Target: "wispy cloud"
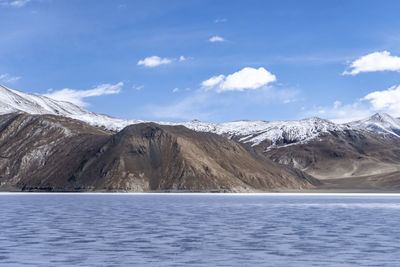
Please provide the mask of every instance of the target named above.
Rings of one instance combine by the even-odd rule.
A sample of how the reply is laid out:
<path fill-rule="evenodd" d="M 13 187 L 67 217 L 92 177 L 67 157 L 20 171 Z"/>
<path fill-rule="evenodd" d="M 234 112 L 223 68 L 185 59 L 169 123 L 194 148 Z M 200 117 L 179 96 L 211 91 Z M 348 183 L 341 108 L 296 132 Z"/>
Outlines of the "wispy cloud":
<path fill-rule="evenodd" d="M 356 60 L 351 63 L 349 67 L 351 69 L 343 72 L 343 75 L 356 75 L 362 72 L 390 71 L 400 71 L 400 57 L 392 56 L 390 52 L 386 51 L 376 52 L 363 56 Z"/>
<path fill-rule="evenodd" d="M 214 23 L 224 23 L 228 21 L 228 19 L 224 18 L 218 18 L 214 20 Z"/>
<path fill-rule="evenodd" d="M 210 106 L 213 100 L 210 93 L 199 90 L 192 94 L 181 99 L 176 102 L 166 105 L 149 105 L 145 107 L 143 113 L 147 116 L 152 119 L 163 120 L 191 120 L 195 119 L 204 120 L 209 120 L 212 113 L 210 109 Z"/>
<path fill-rule="evenodd" d="M 144 88 L 144 85 L 137 86 L 135 85 L 134 84 L 133 88 L 138 91 L 139 91 Z"/>
<path fill-rule="evenodd" d="M 314 107 L 311 109 L 305 111 L 304 116 L 317 116 L 337 122 L 341 122 L 342 123 L 362 119 L 371 115 L 377 112 L 381 112 L 388 113 L 396 117 L 400 116 L 400 85 L 389 88 L 385 90 L 377 91 L 372 92 L 361 98 L 356 100 L 352 103 L 348 104 L 343 104 L 339 101 L 335 101 L 331 106 L 324 106 Z"/>
<path fill-rule="evenodd" d="M 175 93 L 179 92 L 179 88 L 175 88 L 171 91 L 174 93 Z"/>
<path fill-rule="evenodd" d="M 216 35 L 217 36 L 212 36 L 209 40 L 209 42 L 213 42 L 211 43 L 216 42 L 224 42 L 225 40 L 225 39 L 221 37 Z"/>
<path fill-rule="evenodd" d="M 76 90 L 67 88 L 50 92 L 52 93 L 45 94 L 45 96 L 58 100 L 70 102 L 79 106 L 83 107 L 88 105 L 88 103 L 84 102 L 84 99 L 91 97 L 106 95 L 116 94 L 120 93 L 124 84 L 123 82 L 120 82 L 116 84 L 102 84 L 92 89 L 86 90 Z"/>
<path fill-rule="evenodd" d="M 300 101 L 299 96 L 300 92 L 298 89 L 290 88 L 264 87 L 259 90 L 251 90 L 241 94 L 239 99 L 237 94 L 230 92 L 222 95 L 213 90 L 205 90 L 202 88 L 196 89 L 189 93 L 181 94 L 181 98 L 163 105 L 161 104 L 155 105 L 153 104 L 144 106 L 141 112 L 146 119 L 155 120 L 167 120 L 184 121 L 196 119 L 204 121 L 226 121 L 228 117 L 234 120 L 239 118 L 232 116 L 232 112 L 240 113 L 251 110 L 259 110 L 259 108 L 264 106 L 268 103 L 275 103 L 279 102 L 289 105 L 294 102 Z M 244 119 L 252 119 L 250 118 L 241 118 Z M 180 91 L 177 87 L 176 89 Z"/>
<path fill-rule="evenodd" d="M 31 1 L 32 0 L 15 0 L 13 1 L 0 1 L 0 5 L 13 7 L 18 8 L 25 6 L 25 5 Z"/>
<path fill-rule="evenodd" d="M 350 104 L 343 104 L 339 101 L 336 101 L 329 106 L 315 106 L 310 109 L 305 109 L 302 113 L 302 117 L 315 117 L 313 116 L 319 117 L 330 120 L 337 123 L 344 123 L 357 120 L 363 119 L 371 115 L 373 111 L 370 106 L 366 103 L 360 100 L 357 100 Z"/>
<path fill-rule="evenodd" d="M 11 83 L 17 81 L 21 79 L 21 77 L 17 76 L 12 76 L 7 73 L 3 74 L 0 74 L 0 82 L 9 83 Z"/>
<path fill-rule="evenodd" d="M 263 67 L 257 69 L 248 67 L 227 76 L 223 75 L 214 76 L 209 79 L 202 82 L 202 87 L 207 90 L 214 89 L 218 92 L 229 91 L 242 91 L 246 89 L 254 90 L 262 87 L 272 82 L 276 82 L 276 76 L 272 74 Z"/>

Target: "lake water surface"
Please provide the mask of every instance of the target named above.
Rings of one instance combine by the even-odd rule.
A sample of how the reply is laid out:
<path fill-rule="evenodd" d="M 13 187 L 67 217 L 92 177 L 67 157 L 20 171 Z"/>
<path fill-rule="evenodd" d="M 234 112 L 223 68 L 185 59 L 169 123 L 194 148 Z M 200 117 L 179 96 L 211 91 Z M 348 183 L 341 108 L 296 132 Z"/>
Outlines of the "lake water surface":
<path fill-rule="evenodd" d="M 400 266 L 400 196 L 390 195 L 300 195 L 268 194 L 262 195 L 180 194 L 0 194 L 0 266 L 72 266 L 262 266 Z"/>

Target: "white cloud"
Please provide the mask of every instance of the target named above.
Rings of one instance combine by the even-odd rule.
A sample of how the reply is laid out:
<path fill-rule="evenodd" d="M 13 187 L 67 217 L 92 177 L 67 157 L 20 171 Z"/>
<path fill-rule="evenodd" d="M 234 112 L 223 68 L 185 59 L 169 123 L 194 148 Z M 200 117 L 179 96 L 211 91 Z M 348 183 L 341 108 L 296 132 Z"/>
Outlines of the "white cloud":
<path fill-rule="evenodd" d="M 383 113 L 388 113 L 393 116 L 400 117 L 400 85 L 394 86 L 386 90 L 372 92 L 350 104 L 343 104 L 339 101 L 335 101 L 332 106 L 324 107 L 315 107 L 305 112 L 304 116 L 317 116 L 329 119 L 335 122 L 347 122 L 362 119 L 372 115 L 373 114 L 378 112 Z"/>
<path fill-rule="evenodd" d="M 153 56 L 149 57 L 144 58 L 146 59 L 140 60 L 138 61 L 137 65 L 142 65 L 146 67 L 156 67 L 164 64 L 168 64 L 172 63 L 173 59 L 165 58 L 161 58 L 157 56 Z"/>
<path fill-rule="evenodd" d="M 214 76 L 209 79 L 202 82 L 201 84 L 204 88 L 209 89 L 211 89 L 216 86 L 220 84 L 224 81 L 225 77 L 224 75 L 217 75 L 219 76 Z"/>
<path fill-rule="evenodd" d="M 383 51 L 381 52 L 375 52 L 364 56 L 356 60 L 350 64 L 351 71 L 344 71 L 342 75 L 356 75 L 362 72 L 390 71 L 400 71 L 400 57 L 393 56 L 387 51 Z"/>
<path fill-rule="evenodd" d="M 89 104 L 83 101 L 85 98 L 105 95 L 118 94 L 121 90 L 124 84 L 123 82 L 120 82 L 116 84 L 102 84 L 92 89 L 86 90 L 78 90 L 70 89 L 66 88 L 61 90 L 55 91 L 50 92 L 52 93 L 45 94 L 45 96 L 58 100 L 70 102 L 79 106 L 86 106 Z"/>
<path fill-rule="evenodd" d="M 224 42 L 225 40 L 225 39 L 221 37 L 216 35 L 216 36 L 211 37 L 209 40 L 209 42 Z"/>
<path fill-rule="evenodd" d="M 0 1 L 0 5 L 7 6 L 9 6 L 19 8 L 24 6 L 32 0 L 15 0 L 13 1 Z"/>
<path fill-rule="evenodd" d="M 202 82 L 202 86 L 207 90 L 214 89 L 218 92 L 229 91 L 242 91 L 246 89 L 254 90 L 262 87 L 272 82 L 276 81 L 276 76 L 272 74 L 262 67 L 258 68 L 258 69 L 247 67 L 239 71 L 234 73 L 227 76 L 222 75 L 214 76 L 209 79 Z"/>
<path fill-rule="evenodd" d="M 179 92 L 179 88 L 175 88 L 171 91 L 174 93 L 175 93 Z"/>
<path fill-rule="evenodd" d="M 188 60 L 187 59 L 187 58 L 183 56 L 180 56 L 179 59 L 180 62 Z"/>
<path fill-rule="evenodd" d="M 214 20 L 214 23 L 223 23 L 228 21 L 228 19 L 224 18 L 218 18 Z"/>
<path fill-rule="evenodd" d="M 15 76 L 11 76 L 7 73 L 3 74 L 0 74 L 0 82 L 9 83 L 11 83 L 17 81 L 21 79 L 21 77 Z"/>
<path fill-rule="evenodd" d="M 396 116 L 400 116 L 400 85 L 398 86 L 394 86 L 386 90 L 373 92 L 365 96 L 362 100 L 367 101 L 371 103 L 373 109 L 377 111 L 385 111 L 391 114 Z"/>

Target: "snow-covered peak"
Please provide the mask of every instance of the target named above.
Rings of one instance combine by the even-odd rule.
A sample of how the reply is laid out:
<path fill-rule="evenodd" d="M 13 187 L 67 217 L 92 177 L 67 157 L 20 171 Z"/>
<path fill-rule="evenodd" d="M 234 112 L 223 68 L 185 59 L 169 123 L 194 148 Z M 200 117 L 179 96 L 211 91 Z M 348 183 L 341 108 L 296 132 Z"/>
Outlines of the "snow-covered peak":
<path fill-rule="evenodd" d="M 33 94 L 29 94 L 25 93 L 0 85 L 0 113 L 20 112 L 24 112 L 32 114 L 55 114 L 64 115 L 78 113 L 83 113 L 87 111 L 79 107 L 68 102 L 58 101 L 52 99 L 47 97 Z"/>
<path fill-rule="evenodd" d="M 330 121 L 315 117 L 307 119 L 295 121 L 276 121 L 272 122 L 266 121 L 238 121 L 222 123 L 207 123 L 196 120 L 181 123 L 165 122 L 157 122 L 155 123 L 166 125 L 183 125 L 190 129 L 197 131 L 214 133 L 228 137 L 237 139 L 241 142 L 250 144 L 254 146 L 265 142 L 269 145 L 268 149 L 303 143 L 316 139 L 322 135 L 337 131 L 343 131 L 348 129 L 363 130 L 380 133 L 389 134 L 400 137 L 400 119 L 394 118 L 387 114 L 375 114 L 369 118 L 362 120 L 345 124 L 336 124 Z M 4 114 L 14 112 L 23 112 L 31 114 L 48 114 L 64 116 L 83 121 L 91 125 L 96 126 L 104 127 L 110 130 L 118 131 L 129 125 L 144 122 L 140 120 L 129 120 L 119 119 L 91 112 L 71 103 L 52 99 L 44 96 L 25 93 L 0 85 L 0 114 Z"/>
<path fill-rule="evenodd" d="M 206 132 L 210 132 L 226 136 L 230 138 L 237 137 L 240 142 L 249 143 L 254 146 L 258 145 L 264 141 L 270 141 L 271 143 L 270 148 L 296 144 L 306 142 L 316 138 L 321 135 L 333 131 L 338 131 L 348 129 L 348 126 L 342 125 L 338 125 L 332 122 L 318 118 L 311 118 L 297 121 L 276 121 L 272 122 L 264 121 L 239 121 L 223 123 L 206 123 L 197 121 L 193 121 L 181 123 L 165 123 L 163 124 L 176 125 L 183 125 L 192 130 Z"/>
<path fill-rule="evenodd" d="M 361 120 L 349 123 L 352 128 L 380 133 L 385 134 L 389 134 L 400 138 L 400 120 L 389 115 L 385 113 L 377 113 L 372 116 L 366 119 Z"/>
<path fill-rule="evenodd" d="M 22 112 L 32 114 L 44 114 L 59 115 L 83 121 L 95 126 L 104 127 L 113 130 L 119 130 L 130 124 L 141 122 L 136 120 L 124 120 L 110 117 L 110 116 L 93 113 L 69 102 L 55 100 L 46 96 L 31 94 L 8 88 L 0 84 L 0 114 L 5 114 L 15 112 Z"/>
<path fill-rule="evenodd" d="M 337 125 L 329 121 L 318 118 L 311 118 L 298 121 L 277 121 L 273 122 L 263 121 L 238 121 L 223 123 L 205 123 L 197 120 L 179 123 L 165 122 L 156 122 L 165 125 L 183 125 L 190 129 L 197 131 L 214 133 L 232 138 L 236 137 L 242 142 L 258 145 L 264 141 L 269 141 L 272 143 L 271 147 L 276 147 L 304 142 L 306 142 L 330 131 L 342 130 L 346 126 Z M 15 112 L 23 112 L 31 114 L 48 114 L 64 116 L 83 121 L 95 126 L 99 126 L 118 131 L 129 125 L 144 122 L 139 120 L 126 120 L 114 118 L 104 115 L 93 113 L 71 103 L 52 99 L 44 96 L 25 93 L 2 86 L 0 86 L 0 114 Z"/>

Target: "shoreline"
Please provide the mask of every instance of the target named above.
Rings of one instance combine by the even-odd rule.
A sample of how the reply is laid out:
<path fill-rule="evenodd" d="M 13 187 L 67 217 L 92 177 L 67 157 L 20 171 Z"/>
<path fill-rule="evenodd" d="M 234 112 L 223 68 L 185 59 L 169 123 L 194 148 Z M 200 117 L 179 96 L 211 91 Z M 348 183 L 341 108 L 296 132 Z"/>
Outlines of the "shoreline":
<path fill-rule="evenodd" d="M 368 193 L 358 192 L 314 192 L 316 193 L 308 192 L 276 192 L 254 193 L 200 193 L 176 192 L 172 193 L 162 192 L 145 192 L 147 193 L 140 192 L 134 193 L 136 192 L 0 192 L 0 196 L 15 195 L 111 195 L 115 195 L 126 196 L 130 195 L 135 196 L 148 196 L 152 195 L 165 196 L 345 196 L 349 197 L 353 196 L 364 197 L 374 196 L 395 197 L 400 197 L 400 192 L 396 193 L 392 192 Z"/>

